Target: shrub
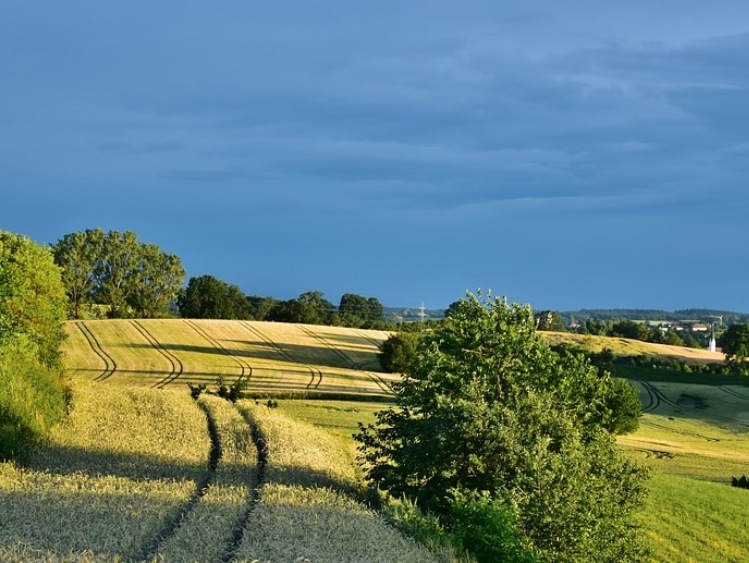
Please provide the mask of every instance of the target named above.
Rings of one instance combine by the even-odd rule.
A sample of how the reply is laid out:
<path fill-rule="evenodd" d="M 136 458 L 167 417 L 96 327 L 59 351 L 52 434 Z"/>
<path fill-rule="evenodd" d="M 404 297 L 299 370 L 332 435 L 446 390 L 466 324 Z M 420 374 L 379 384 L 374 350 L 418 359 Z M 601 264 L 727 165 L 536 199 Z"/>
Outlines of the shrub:
<path fill-rule="evenodd" d="M 378 357 L 381 365 L 385 371 L 393 373 L 406 371 L 409 363 L 414 356 L 422 334 L 418 332 L 400 332 L 392 335 L 382 343 Z"/>
<path fill-rule="evenodd" d="M 450 515 L 453 522 L 453 531 L 460 548 L 474 556 L 479 563 L 510 562 L 529 563 L 539 561 L 529 548 L 525 546 L 521 535 L 517 529 L 512 511 L 502 501 L 473 493 L 464 493 L 456 491 L 452 502 Z"/>
<path fill-rule="evenodd" d="M 39 360 L 36 346 L 26 336 L 16 336 L 5 341 L 0 350 L 0 428 L 0 459 L 8 459 L 12 457 L 22 457 L 27 454 L 30 447 L 47 436 L 51 426 L 60 420 L 65 414 L 65 397 L 63 387 L 57 372 L 46 366 Z"/>

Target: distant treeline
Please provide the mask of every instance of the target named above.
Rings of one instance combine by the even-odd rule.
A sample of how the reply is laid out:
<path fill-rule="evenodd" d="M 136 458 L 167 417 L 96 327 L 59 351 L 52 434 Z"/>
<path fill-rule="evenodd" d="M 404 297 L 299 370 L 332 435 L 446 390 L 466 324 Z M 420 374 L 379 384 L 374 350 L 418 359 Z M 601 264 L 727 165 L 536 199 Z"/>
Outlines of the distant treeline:
<path fill-rule="evenodd" d="M 721 317 L 723 324 L 749 323 L 749 314 L 723 310 L 694 308 L 673 311 L 673 312 L 655 309 L 582 309 L 574 311 L 564 311 L 559 313 L 566 326 L 583 322 L 590 319 L 595 320 L 616 320 L 621 319 L 641 321 L 662 321 L 677 322 L 687 320 L 696 320 L 706 322 L 720 321 Z"/>

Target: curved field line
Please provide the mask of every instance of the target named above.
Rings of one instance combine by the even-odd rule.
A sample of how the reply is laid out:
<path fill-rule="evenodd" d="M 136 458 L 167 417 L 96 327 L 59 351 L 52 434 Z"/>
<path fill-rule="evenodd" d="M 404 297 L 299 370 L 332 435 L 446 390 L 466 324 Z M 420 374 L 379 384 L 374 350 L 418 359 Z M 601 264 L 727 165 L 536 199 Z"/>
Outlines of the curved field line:
<path fill-rule="evenodd" d="M 217 340 L 213 338 L 203 329 L 191 320 L 186 319 L 185 323 L 193 329 L 210 344 L 221 351 L 224 354 L 235 362 L 240 367 L 241 371 L 239 381 L 248 380 L 251 378 L 253 370 L 252 366 L 247 361 L 239 359 L 228 350 Z"/>
<path fill-rule="evenodd" d="M 663 403 L 675 408 L 682 408 L 678 404 L 670 400 L 664 393 L 648 382 L 637 380 L 645 388 L 649 395 L 657 401 L 657 405 L 653 409 L 647 412 L 652 412 Z M 689 430 L 676 429 L 650 421 L 642 421 L 643 425 L 697 438 L 704 439 L 708 441 L 719 441 L 719 439 L 711 437 Z M 734 420 L 718 415 L 711 415 L 717 418 L 721 418 L 735 422 Z"/>
<path fill-rule="evenodd" d="M 388 385 L 381 377 L 374 372 L 361 369 L 362 365 L 353 361 L 353 359 L 344 352 L 334 346 L 326 339 L 303 326 L 299 325 L 300 329 L 310 336 L 315 339 L 327 348 L 349 363 L 352 369 L 362 372 L 379 387 L 381 391 L 388 393 L 392 393 L 392 389 Z"/>
<path fill-rule="evenodd" d="M 733 396 L 741 399 L 745 401 L 749 401 L 749 395 L 745 395 L 739 392 L 732 389 L 730 389 L 724 386 L 718 386 L 718 390 L 719 389 L 724 392 Z"/>
<path fill-rule="evenodd" d="M 260 339 L 273 349 L 280 355 L 288 361 L 292 363 L 298 363 L 293 357 L 274 341 L 265 336 L 263 333 L 251 325 L 246 321 L 242 321 L 240 324 L 248 331 Z M 307 364 L 303 364 L 310 372 L 311 379 L 306 386 L 307 389 L 313 388 L 318 389 L 322 381 L 323 375 L 321 371 Z M 315 381 L 316 377 L 318 378 L 317 383 Z"/>
<path fill-rule="evenodd" d="M 364 330 L 358 329 L 352 329 L 353 332 L 369 342 L 379 349 L 382 343 L 382 342 L 374 339 L 368 336 Z"/>
<path fill-rule="evenodd" d="M 183 373 L 184 367 L 181 361 L 172 353 L 165 348 L 144 326 L 135 320 L 131 320 L 132 324 L 157 351 L 170 362 L 172 369 L 170 373 L 164 378 L 154 384 L 154 387 L 162 388 L 176 379 Z"/>
<path fill-rule="evenodd" d="M 90 329 L 90 328 L 80 321 L 76 321 L 75 324 L 78 328 L 88 343 L 92 350 L 105 364 L 105 369 L 93 381 L 102 381 L 110 377 L 117 370 L 117 365 L 115 361 L 103 348 L 98 340 Z"/>
<path fill-rule="evenodd" d="M 643 381 L 639 380 L 633 380 L 643 388 L 646 393 L 648 397 L 648 404 L 643 406 L 643 414 L 652 412 L 656 410 L 660 405 L 660 398 L 652 391 L 650 387 L 646 386 Z"/>
<path fill-rule="evenodd" d="M 262 492 L 266 479 L 266 472 L 269 460 L 269 453 L 267 439 L 259 426 L 248 412 L 243 409 L 235 407 L 251 429 L 252 438 L 258 453 L 257 460 L 257 469 L 252 489 L 252 495 L 243 515 L 237 522 L 231 532 L 231 536 L 221 557 L 221 563 L 227 563 L 231 562 L 240 546 L 249 522 L 252 513 L 261 500 Z"/>
<path fill-rule="evenodd" d="M 220 439 L 215 420 L 206 406 L 198 403 L 198 405 L 206 416 L 210 441 L 210 447 L 208 468 L 197 483 L 195 489 L 191 495 L 163 525 L 160 529 L 142 549 L 134 561 L 149 561 L 153 560 L 159 549 L 168 538 L 175 533 L 190 511 L 192 511 L 208 490 L 214 478 L 222 453 Z"/>

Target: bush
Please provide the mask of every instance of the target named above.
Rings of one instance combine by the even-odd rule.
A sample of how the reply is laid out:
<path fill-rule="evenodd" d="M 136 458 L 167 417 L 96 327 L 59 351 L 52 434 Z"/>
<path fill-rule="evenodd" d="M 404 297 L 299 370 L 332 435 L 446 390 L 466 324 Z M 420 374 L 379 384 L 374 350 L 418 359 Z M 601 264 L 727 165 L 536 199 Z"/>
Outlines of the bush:
<path fill-rule="evenodd" d="M 38 357 L 37 348 L 25 336 L 17 336 L 7 340 L 0 349 L 0 427 L 0 459 L 6 460 L 12 457 L 22 457 L 27 454 L 30 447 L 46 437 L 52 425 L 61 420 L 65 412 L 65 394 L 60 378 L 54 370 L 42 364 Z"/>
<path fill-rule="evenodd" d="M 453 531 L 460 548 L 474 556 L 479 563 L 510 562 L 536 563 L 539 559 L 524 545 L 521 534 L 517 530 L 513 513 L 502 501 L 473 493 L 462 493 L 458 491 L 454 496 L 450 513 L 453 523 Z"/>
<path fill-rule="evenodd" d="M 418 332 L 400 332 L 392 335 L 382 343 L 378 357 L 381 365 L 385 371 L 393 373 L 400 373 L 406 371 L 411 360 L 414 356 L 422 334 Z"/>

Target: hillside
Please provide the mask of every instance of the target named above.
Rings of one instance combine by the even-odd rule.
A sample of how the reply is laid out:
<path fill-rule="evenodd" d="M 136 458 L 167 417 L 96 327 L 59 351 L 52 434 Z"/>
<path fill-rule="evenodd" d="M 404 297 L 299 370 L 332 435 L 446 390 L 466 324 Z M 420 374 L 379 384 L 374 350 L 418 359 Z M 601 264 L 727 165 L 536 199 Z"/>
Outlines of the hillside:
<path fill-rule="evenodd" d="M 308 395 L 356 394 L 363 397 L 382 398 L 390 393 L 390 384 L 398 377 L 381 371 L 377 357 L 379 344 L 387 337 L 387 332 L 323 326 L 243 321 L 170 319 L 166 320 L 103 320 L 71 321 L 66 324 L 68 338 L 63 347 L 68 374 L 98 381 L 160 388 L 200 384 L 215 385 L 220 378 L 228 385 L 240 380 L 245 383 L 247 392 L 260 394 L 277 393 Z"/>

